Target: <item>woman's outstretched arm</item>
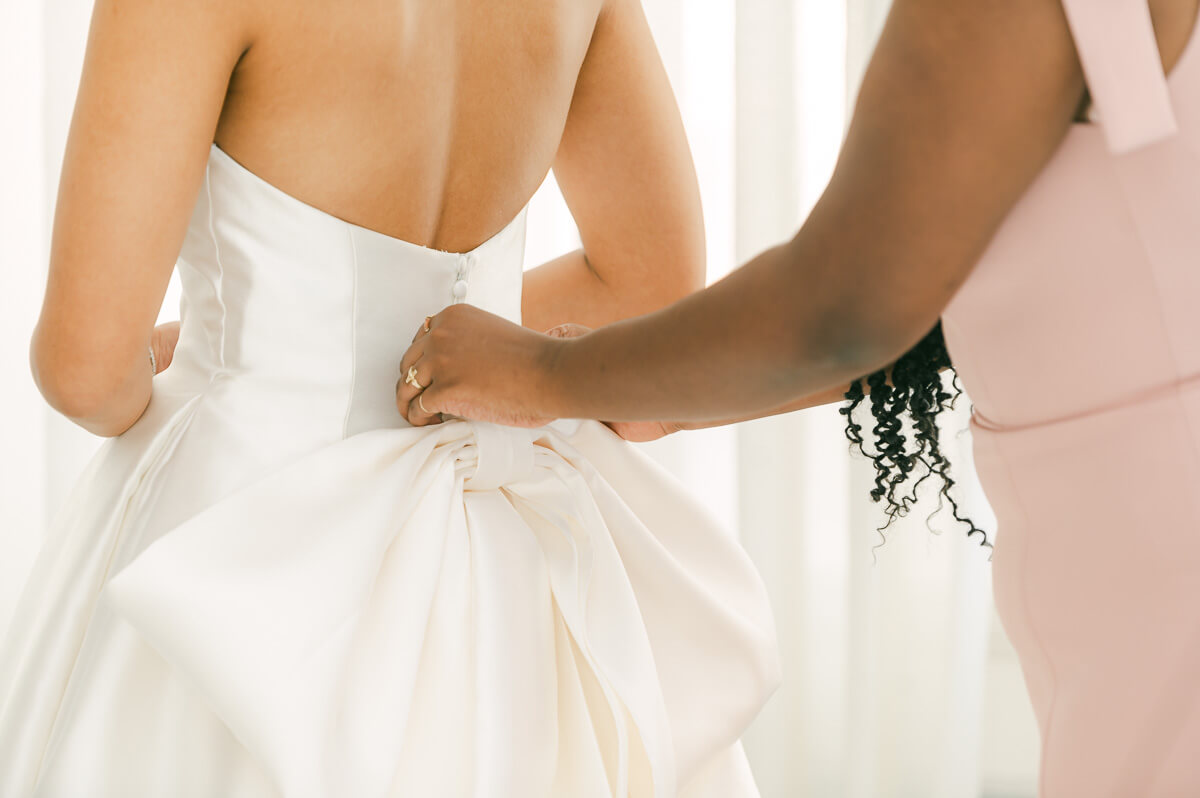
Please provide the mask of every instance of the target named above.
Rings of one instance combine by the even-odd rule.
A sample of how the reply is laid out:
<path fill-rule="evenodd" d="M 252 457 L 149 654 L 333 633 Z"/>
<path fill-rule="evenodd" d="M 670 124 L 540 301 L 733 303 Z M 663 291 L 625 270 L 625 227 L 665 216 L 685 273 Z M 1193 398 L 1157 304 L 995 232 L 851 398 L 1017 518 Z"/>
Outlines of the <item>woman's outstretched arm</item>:
<path fill-rule="evenodd" d="M 622 322 L 573 340 L 550 340 L 504 326 L 469 308 L 451 307 L 414 346 L 404 364 L 420 362 L 421 383 L 430 384 L 419 409 L 411 386 L 403 386 L 397 400 L 413 423 L 429 423 L 440 412 L 518 424 L 558 416 L 629 420 L 713 421 L 767 413 L 802 397 L 825 393 L 894 361 L 930 330 L 1007 213 L 1052 155 L 1071 124 L 1083 93 L 1083 79 L 1060 0 L 896 0 L 866 75 L 839 162 L 829 186 L 796 237 L 765 252 L 714 286 L 646 317 Z"/>

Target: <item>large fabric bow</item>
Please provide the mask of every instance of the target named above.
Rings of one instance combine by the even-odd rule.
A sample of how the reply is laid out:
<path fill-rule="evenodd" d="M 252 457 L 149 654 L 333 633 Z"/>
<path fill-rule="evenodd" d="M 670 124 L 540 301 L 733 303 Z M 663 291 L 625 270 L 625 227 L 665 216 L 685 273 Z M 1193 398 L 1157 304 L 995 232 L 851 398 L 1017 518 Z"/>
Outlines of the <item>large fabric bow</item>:
<path fill-rule="evenodd" d="M 530 431 L 457 421 L 431 428 L 375 430 L 326 446 L 217 503 L 161 537 L 109 582 L 106 597 L 164 658 L 200 688 L 217 714 L 289 798 L 416 796 L 626 796 L 665 798 L 739 736 L 777 684 L 779 673 L 772 619 L 762 584 L 744 553 L 659 468 L 597 424 L 573 422 Z"/>

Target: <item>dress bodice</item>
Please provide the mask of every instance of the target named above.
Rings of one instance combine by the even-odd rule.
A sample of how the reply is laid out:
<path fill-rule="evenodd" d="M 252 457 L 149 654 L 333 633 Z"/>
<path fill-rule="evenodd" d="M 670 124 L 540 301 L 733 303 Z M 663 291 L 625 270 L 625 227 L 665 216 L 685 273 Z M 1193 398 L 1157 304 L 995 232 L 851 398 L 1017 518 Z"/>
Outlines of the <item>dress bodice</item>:
<path fill-rule="evenodd" d="M 1145 3 L 1127 0 L 1100 8 L 1084 2 L 1066 3 L 1097 109 L 1098 122 L 1074 124 L 1059 149 L 1010 214 L 942 318 L 948 347 L 981 421 L 1003 428 L 1045 424 L 1099 411 L 1200 374 L 1200 314 L 1194 310 L 1200 295 L 1200 36 L 1195 34 L 1168 78 L 1162 74 Z"/>
<path fill-rule="evenodd" d="M 468 302 L 519 323 L 525 227 L 524 211 L 486 242 L 468 253 L 450 253 L 423 247 L 344 221 L 299 200 L 262 180 L 213 144 L 204 181 L 180 256 L 182 330 L 173 370 L 190 372 L 196 378 L 250 380 L 260 396 L 264 388 L 282 398 L 304 396 L 306 411 L 341 421 L 343 437 L 373 428 L 405 426 L 393 401 L 400 360 L 423 318 L 455 302 Z"/>

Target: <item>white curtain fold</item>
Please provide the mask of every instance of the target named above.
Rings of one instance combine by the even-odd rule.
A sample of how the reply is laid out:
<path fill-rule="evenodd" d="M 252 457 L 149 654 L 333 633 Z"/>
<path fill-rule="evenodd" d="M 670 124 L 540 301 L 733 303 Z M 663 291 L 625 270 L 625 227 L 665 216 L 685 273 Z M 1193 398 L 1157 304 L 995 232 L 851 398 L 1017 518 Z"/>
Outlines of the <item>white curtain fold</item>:
<path fill-rule="evenodd" d="M 873 475 L 869 463 L 849 456 L 836 408 L 827 407 L 739 426 L 680 435 L 645 448 L 676 474 L 745 545 L 768 583 L 781 635 L 785 683 L 748 733 L 746 743 L 764 798 L 843 795 L 847 798 L 1015 798 L 1034 795 L 1037 738 L 1014 657 L 992 613 L 988 556 L 943 514 L 934 518 L 935 536 L 923 526 L 932 501 L 890 530 L 880 547 L 880 513 L 866 498 Z M 887 11 L 888 0 L 645 0 L 647 13 L 680 103 L 700 178 L 708 236 L 709 278 L 714 281 L 756 252 L 793 234 L 828 181 L 862 70 Z M 45 409 L 28 375 L 28 343 L 44 284 L 52 203 L 92 5 L 88 0 L 0 3 L 0 104 L 9 111 L 0 129 L 0 377 L 0 630 L 6 623 L 43 529 L 98 441 Z M 578 245 L 578 236 L 551 178 L 530 206 L 528 264 L 537 263 Z M 944 439 L 964 488 L 964 508 L 991 531 L 995 525 L 971 474 L 965 403 L 945 422 Z M 171 288 L 161 319 L 176 318 L 179 293 Z"/>
<path fill-rule="evenodd" d="M 43 116 L 46 77 L 40 67 L 44 40 L 41 9 L 35 4 L 6 3 L 0 6 L 0 106 L 7 110 L 0 124 L 0 252 L 0 390 L 0 629 L 11 611 L 11 594 L 34 553 L 45 518 L 41 497 L 46 447 L 42 402 L 29 376 L 27 341 L 37 315 L 44 276 L 46 225 L 45 183 L 42 167 L 45 148 Z"/>

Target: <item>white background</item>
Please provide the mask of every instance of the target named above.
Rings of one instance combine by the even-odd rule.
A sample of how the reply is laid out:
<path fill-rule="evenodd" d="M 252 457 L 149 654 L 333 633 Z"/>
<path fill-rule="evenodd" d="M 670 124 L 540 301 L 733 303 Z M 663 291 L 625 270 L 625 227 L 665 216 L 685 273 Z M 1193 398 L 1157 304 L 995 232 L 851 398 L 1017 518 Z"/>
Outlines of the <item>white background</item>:
<path fill-rule="evenodd" d="M 988 553 L 936 517 L 933 535 L 922 525 L 933 504 L 889 532 L 886 545 L 878 546 L 879 512 L 867 501 L 870 468 L 848 456 L 837 410 L 830 407 L 729 428 L 682 435 L 647 447 L 741 537 L 770 585 L 784 653 L 786 682 L 745 738 L 764 798 L 845 796 L 849 798 L 1015 798 L 1035 795 L 1037 735 L 1016 662 L 992 610 Z M 705 201 L 711 281 L 762 248 L 794 233 L 829 177 L 862 68 L 887 7 L 884 0 L 646 0 L 647 9 L 684 115 Z M 28 375 L 28 342 L 43 290 L 53 198 L 86 35 L 91 0 L 0 0 L 0 461 L 0 628 L 4 627 L 45 526 L 98 442 L 44 407 Z M 578 245 L 574 228 L 551 179 L 531 208 L 528 263 L 532 265 Z M 943 429 L 972 515 L 990 531 L 995 525 L 971 475 L 965 403 Z M 172 286 L 161 319 L 177 318 L 178 287 Z"/>

